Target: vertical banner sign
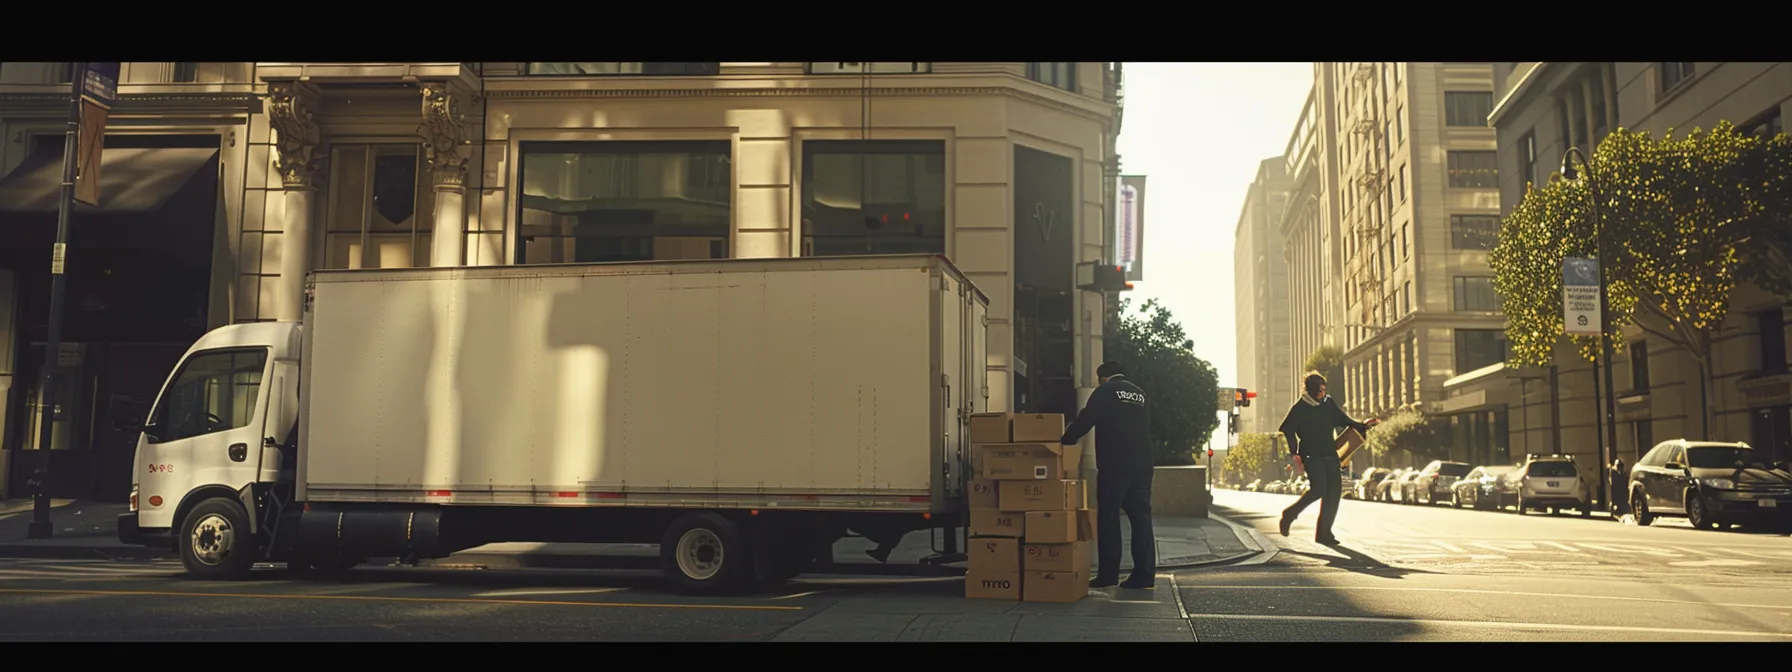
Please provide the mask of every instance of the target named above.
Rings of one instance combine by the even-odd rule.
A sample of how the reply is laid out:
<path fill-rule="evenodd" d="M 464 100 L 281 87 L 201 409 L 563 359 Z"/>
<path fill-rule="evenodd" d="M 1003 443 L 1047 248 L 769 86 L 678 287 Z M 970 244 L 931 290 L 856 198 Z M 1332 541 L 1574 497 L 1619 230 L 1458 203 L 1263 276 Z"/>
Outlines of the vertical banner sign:
<path fill-rule="evenodd" d="M 1122 219 L 1117 241 L 1120 248 L 1116 261 L 1125 268 L 1126 279 L 1130 282 L 1140 282 L 1144 281 L 1142 260 L 1143 246 L 1146 177 L 1137 175 L 1121 176 L 1122 185 L 1120 200 Z"/>
<path fill-rule="evenodd" d="M 75 183 L 75 201 L 92 206 L 99 206 L 99 175 L 105 130 L 110 110 L 116 102 L 119 63 L 87 63 L 88 67 L 82 75 L 81 108 L 77 141 L 77 171 Z"/>
<path fill-rule="evenodd" d="M 1564 333 L 1575 336 L 1596 336 L 1602 333 L 1603 326 L 1600 301 L 1601 286 L 1599 261 L 1585 258 L 1566 258 L 1563 271 Z"/>

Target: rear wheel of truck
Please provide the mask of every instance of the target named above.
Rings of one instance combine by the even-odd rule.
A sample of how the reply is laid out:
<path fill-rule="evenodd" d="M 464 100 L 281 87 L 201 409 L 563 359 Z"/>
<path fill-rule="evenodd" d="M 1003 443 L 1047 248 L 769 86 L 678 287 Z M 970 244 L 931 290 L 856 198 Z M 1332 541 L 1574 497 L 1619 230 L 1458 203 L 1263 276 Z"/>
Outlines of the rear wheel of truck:
<path fill-rule="evenodd" d="M 703 595 L 714 595 L 738 592 L 750 587 L 753 581 L 752 552 L 747 534 L 742 527 L 720 515 L 708 511 L 684 514 L 669 526 L 660 544 L 660 561 L 663 572 L 676 592 Z"/>
<path fill-rule="evenodd" d="M 219 497 L 206 500 L 195 506 L 184 519 L 181 532 L 180 555 L 187 572 L 196 578 L 218 580 L 234 580 L 246 578 L 252 569 L 258 554 L 258 545 L 247 523 L 247 517 L 240 504 L 232 499 Z"/>

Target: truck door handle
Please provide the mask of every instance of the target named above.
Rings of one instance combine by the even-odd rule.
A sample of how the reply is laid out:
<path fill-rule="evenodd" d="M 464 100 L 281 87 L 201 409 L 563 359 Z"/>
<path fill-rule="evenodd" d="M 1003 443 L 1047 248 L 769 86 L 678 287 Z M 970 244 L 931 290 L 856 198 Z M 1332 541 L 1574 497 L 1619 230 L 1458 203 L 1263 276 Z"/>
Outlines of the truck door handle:
<path fill-rule="evenodd" d="M 248 445 L 245 443 L 237 443 L 228 447 L 228 455 L 231 460 L 235 462 L 242 462 L 246 461 Z"/>

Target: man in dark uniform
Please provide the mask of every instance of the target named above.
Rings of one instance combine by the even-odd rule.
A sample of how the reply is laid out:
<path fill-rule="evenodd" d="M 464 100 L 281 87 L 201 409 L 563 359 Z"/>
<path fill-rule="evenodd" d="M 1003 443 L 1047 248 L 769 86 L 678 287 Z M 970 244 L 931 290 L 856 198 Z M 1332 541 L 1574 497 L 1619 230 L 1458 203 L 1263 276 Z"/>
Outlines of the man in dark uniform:
<path fill-rule="evenodd" d="M 1304 382 L 1304 394 L 1294 404 L 1278 430 L 1287 437 L 1296 468 L 1303 470 L 1308 476 L 1310 489 L 1282 513 L 1279 530 L 1283 536 L 1288 536 L 1292 524 L 1304 509 L 1316 501 L 1321 501 L 1321 510 L 1316 532 L 1316 542 L 1329 545 L 1338 543 L 1331 531 L 1341 496 L 1341 467 L 1336 450 L 1337 429 L 1348 427 L 1364 433 L 1380 421 L 1372 419 L 1365 423 L 1350 418 L 1327 393 L 1327 381 L 1321 374 L 1314 372 L 1307 375 Z"/>
<path fill-rule="evenodd" d="M 1061 445 L 1074 446 L 1092 429 L 1096 429 L 1098 572 L 1091 582 L 1092 588 L 1105 588 L 1119 585 L 1125 588 L 1150 590 L 1155 586 L 1155 547 L 1150 507 L 1154 463 L 1149 432 L 1149 414 L 1143 389 L 1125 379 L 1125 368 L 1119 362 L 1106 362 L 1097 369 L 1100 383 L 1081 412 L 1067 428 L 1061 439 Z M 1126 515 L 1132 531 L 1131 552 L 1134 567 L 1124 584 L 1118 581 L 1121 556 L 1120 515 L 1123 510 Z"/>

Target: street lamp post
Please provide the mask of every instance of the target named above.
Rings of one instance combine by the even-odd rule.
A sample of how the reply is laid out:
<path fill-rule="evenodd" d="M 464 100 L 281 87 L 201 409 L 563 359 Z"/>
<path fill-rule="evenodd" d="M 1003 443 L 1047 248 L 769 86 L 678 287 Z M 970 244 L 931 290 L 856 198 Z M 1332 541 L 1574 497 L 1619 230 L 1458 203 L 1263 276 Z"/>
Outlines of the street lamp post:
<path fill-rule="evenodd" d="M 1561 174 L 1570 181 L 1578 178 L 1571 160 L 1577 156 L 1584 170 L 1584 175 L 1588 187 L 1595 229 L 1594 236 L 1600 271 L 1601 357 L 1604 362 L 1604 403 L 1605 419 L 1599 459 L 1600 475 L 1599 491 L 1603 507 L 1622 513 L 1625 502 L 1620 502 L 1615 509 L 1613 500 L 1619 493 L 1608 492 L 1610 460 L 1616 455 L 1616 410 L 1613 368 L 1613 346 L 1610 334 L 1611 320 L 1609 305 L 1609 281 L 1610 257 L 1607 253 L 1607 238 L 1601 210 L 1598 204 L 1598 186 L 1591 163 L 1578 147 L 1569 147 L 1564 154 Z"/>

